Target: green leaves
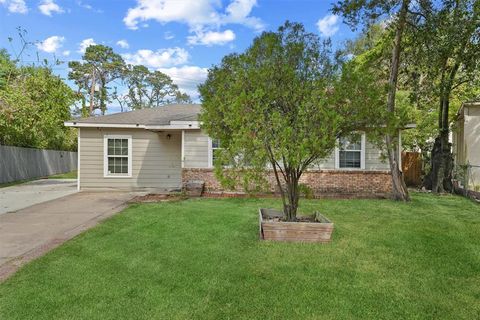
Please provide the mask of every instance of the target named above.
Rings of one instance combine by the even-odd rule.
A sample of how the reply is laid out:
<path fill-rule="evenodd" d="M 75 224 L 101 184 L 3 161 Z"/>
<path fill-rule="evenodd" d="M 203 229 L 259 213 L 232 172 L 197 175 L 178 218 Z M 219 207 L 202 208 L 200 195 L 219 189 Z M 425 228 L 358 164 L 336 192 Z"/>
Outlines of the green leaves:
<path fill-rule="evenodd" d="M 78 88 L 78 93 L 82 100 L 82 114 L 91 114 L 95 109 L 100 109 L 102 113 L 106 112 L 108 102 L 115 99 L 120 105 L 122 110 L 127 107 L 133 110 L 138 109 L 156 107 L 170 103 L 187 103 L 192 101 L 187 94 L 181 92 L 178 87 L 169 76 L 159 71 L 151 71 L 143 65 L 126 65 L 122 57 L 109 47 L 101 45 L 92 45 L 87 48 L 82 62 L 76 61 L 69 62 L 69 79 L 74 81 Z M 85 113 L 87 98 L 92 109 Z M 116 82 L 111 91 L 108 84 L 112 82 Z M 126 86 L 126 92 L 119 92 L 119 88 L 123 90 Z"/>
<path fill-rule="evenodd" d="M 302 24 L 286 22 L 277 32 L 265 32 L 254 40 L 253 44 L 243 54 L 234 54 L 224 57 L 221 64 L 210 69 L 206 82 L 199 87 L 202 98 L 203 110 L 201 117 L 205 129 L 211 137 L 220 139 L 224 148 L 222 163 L 226 162 L 230 165 L 228 169 L 222 169 L 219 164 L 216 171 L 227 186 L 265 186 L 266 170 L 276 168 L 282 172 L 282 179 L 291 192 L 289 201 L 298 202 L 298 180 L 303 171 L 315 161 L 330 154 L 334 147 L 336 139 L 343 130 L 342 125 L 344 119 L 335 106 L 331 90 L 336 72 L 335 66 L 331 59 L 330 43 L 321 42 L 317 35 L 306 32 Z"/>
<path fill-rule="evenodd" d="M 151 71 L 143 65 L 129 65 L 124 69 L 123 81 L 127 87 L 127 93 L 118 99 L 121 104 L 123 102 L 132 110 L 155 107 L 171 103 L 188 103 L 192 101 L 187 94 L 181 92 L 178 87 L 169 76 L 159 71 Z"/>
<path fill-rule="evenodd" d="M 69 62 L 70 71 L 68 76 L 70 80 L 73 80 L 78 87 L 78 93 L 84 97 L 89 96 L 90 108 L 88 114 L 92 114 L 95 109 L 100 109 L 103 115 L 106 111 L 108 102 L 111 97 L 108 90 L 107 85 L 111 82 L 122 77 L 125 67 L 125 63 L 120 55 L 114 52 L 112 48 L 104 45 L 91 45 L 86 50 L 82 58 L 83 62 L 75 61 Z M 83 104 L 82 108 L 87 108 Z"/>
<path fill-rule="evenodd" d="M 0 74 L 8 74 L 8 79 L 0 90 L 0 144 L 40 148 L 67 150 L 74 149 L 76 145 L 75 132 L 64 126 L 63 122 L 71 118 L 70 107 L 75 99 L 75 94 L 63 81 L 60 77 L 54 75 L 48 66 L 37 67 L 33 66 L 19 67 L 11 61 L 0 62 Z M 8 68 L 4 68 L 6 64 Z"/>

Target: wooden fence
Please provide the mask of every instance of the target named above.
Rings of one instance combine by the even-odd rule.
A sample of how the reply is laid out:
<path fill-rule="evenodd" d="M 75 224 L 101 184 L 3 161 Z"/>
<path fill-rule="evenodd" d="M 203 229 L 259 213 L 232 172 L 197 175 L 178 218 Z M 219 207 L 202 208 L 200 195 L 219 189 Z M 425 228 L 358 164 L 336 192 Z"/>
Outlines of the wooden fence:
<path fill-rule="evenodd" d="M 0 183 L 6 183 L 20 180 L 31 179 L 72 171 L 77 169 L 77 152 L 39 149 L 0 145 Z"/>
<path fill-rule="evenodd" d="M 420 186 L 422 183 L 422 177 L 421 179 L 422 171 L 422 163 L 421 154 L 417 152 L 402 152 L 402 169 L 405 181 L 408 186 Z"/>

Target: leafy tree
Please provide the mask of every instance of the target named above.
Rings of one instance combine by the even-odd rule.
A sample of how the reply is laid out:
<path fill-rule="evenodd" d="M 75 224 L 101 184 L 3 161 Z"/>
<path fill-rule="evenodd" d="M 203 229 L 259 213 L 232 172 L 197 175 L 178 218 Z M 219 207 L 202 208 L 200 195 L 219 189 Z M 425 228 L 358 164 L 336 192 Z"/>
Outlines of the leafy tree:
<path fill-rule="evenodd" d="M 88 89 L 89 103 L 89 115 L 92 115 L 96 109 L 100 110 L 103 115 L 106 112 L 108 103 L 111 97 L 108 90 L 108 84 L 113 81 L 122 77 L 125 67 L 125 63 L 123 59 L 119 54 L 115 53 L 111 47 L 100 45 L 91 45 L 86 50 L 82 58 L 83 61 L 73 61 L 68 63 L 71 70 L 69 73 L 69 79 L 74 81 L 79 88 L 77 93 L 82 96 L 82 107 L 85 108 L 86 95 Z"/>
<path fill-rule="evenodd" d="M 75 148 L 76 144 L 73 131 L 64 126 L 63 122 L 71 119 L 70 108 L 75 99 L 74 92 L 65 84 L 61 78 L 53 74 L 52 69 L 48 65 L 36 66 L 19 66 L 13 61 L 9 59 L 8 55 L 2 54 L 0 61 L 0 74 L 9 74 L 9 80 L 0 89 L 0 144 L 40 148 L 69 150 Z"/>
<path fill-rule="evenodd" d="M 299 199 L 299 180 L 305 170 L 316 162 L 330 154 L 336 145 L 336 139 L 343 134 L 348 134 L 354 125 L 354 121 L 343 121 L 340 99 L 336 100 L 333 88 L 335 81 L 335 67 L 332 63 L 329 41 L 322 43 L 317 35 L 306 32 L 301 24 L 287 22 L 275 32 L 265 32 L 254 40 L 252 45 L 242 54 L 232 54 L 223 58 L 221 64 L 210 69 L 205 83 L 199 87 L 204 110 L 201 116 L 204 128 L 212 138 L 220 139 L 222 148 L 215 163 L 217 175 L 225 186 L 233 187 L 241 183 L 246 190 L 256 190 L 267 185 L 266 180 L 272 170 L 282 199 L 285 219 L 289 221 L 295 221 Z M 227 169 L 222 166 L 228 164 Z"/>
<path fill-rule="evenodd" d="M 133 110 L 145 108 L 157 107 L 171 103 L 187 103 L 191 102 L 190 97 L 184 93 L 180 92 L 177 86 L 169 76 L 159 71 L 151 71 L 146 67 L 142 65 L 129 65 L 124 72 L 123 79 L 128 91 L 124 96 L 120 96 L 116 91 L 115 96 L 123 108 L 124 104 Z"/>
<path fill-rule="evenodd" d="M 407 52 L 408 64 L 411 69 L 409 81 L 414 84 L 413 88 L 417 102 L 424 110 L 434 110 L 438 118 L 436 128 L 436 136 L 431 155 L 431 169 L 425 180 L 426 186 L 434 192 L 452 191 L 452 180 L 453 158 L 449 136 L 450 128 L 453 118 L 461 102 L 478 95 L 480 80 L 480 2 L 473 0 L 444 0 L 438 3 L 431 3 L 422 7 L 423 22 L 410 29 L 409 43 L 412 48 Z M 455 108 L 451 108 L 452 103 Z"/>
<path fill-rule="evenodd" d="M 88 117 L 93 111 L 87 105 L 87 98 L 89 94 L 91 85 L 90 82 L 91 78 L 90 77 L 91 68 L 87 65 L 78 61 L 71 61 L 68 63 L 70 70 L 68 75 L 69 79 L 73 81 L 77 87 L 76 94 L 77 101 L 79 100 L 81 104 L 77 111 L 78 114 L 82 117 Z"/>
<path fill-rule="evenodd" d="M 10 78 L 14 76 L 17 71 L 16 66 L 14 62 L 11 58 L 6 49 L 0 49 L 0 90 L 4 90 L 7 86 L 9 82 Z"/>
<path fill-rule="evenodd" d="M 363 32 L 353 39 L 347 39 L 345 42 L 344 47 L 339 49 L 336 54 L 341 63 L 344 63 L 367 52 L 378 48 L 379 42 L 385 39 L 386 33 L 386 27 L 382 24 L 373 24 L 364 29 Z"/>
<path fill-rule="evenodd" d="M 403 37 L 408 22 L 409 8 L 412 0 L 340 0 L 333 7 L 333 12 L 342 15 L 349 24 L 354 27 L 362 23 L 370 24 L 391 15 L 392 19 L 388 24 L 394 33 L 391 51 L 391 55 L 387 87 L 387 94 L 385 106 L 387 111 L 390 115 L 382 130 L 386 132 L 385 137 L 385 144 L 391 172 L 394 199 L 398 200 L 409 201 L 410 199 L 406 185 L 404 181 L 402 173 L 399 167 L 400 159 L 397 151 L 399 130 L 395 105 Z"/>

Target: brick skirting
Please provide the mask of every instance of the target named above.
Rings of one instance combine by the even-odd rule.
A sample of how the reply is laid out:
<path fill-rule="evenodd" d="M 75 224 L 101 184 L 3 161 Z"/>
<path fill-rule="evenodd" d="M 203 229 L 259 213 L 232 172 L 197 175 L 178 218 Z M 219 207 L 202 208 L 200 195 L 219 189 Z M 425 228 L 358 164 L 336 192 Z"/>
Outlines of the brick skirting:
<path fill-rule="evenodd" d="M 392 187 L 390 173 L 387 171 L 369 171 L 363 170 L 359 171 L 333 170 L 313 170 L 304 172 L 299 182 L 310 187 L 316 197 L 381 197 L 388 196 L 391 192 Z M 242 189 L 230 190 L 224 189 L 216 178 L 212 169 L 194 168 L 184 168 L 182 171 L 182 183 L 184 184 L 189 181 L 194 180 L 201 180 L 205 182 L 205 192 L 210 195 L 218 193 L 223 194 L 241 193 Z M 276 186 L 273 171 L 268 179 L 271 185 L 270 192 L 275 192 Z"/>

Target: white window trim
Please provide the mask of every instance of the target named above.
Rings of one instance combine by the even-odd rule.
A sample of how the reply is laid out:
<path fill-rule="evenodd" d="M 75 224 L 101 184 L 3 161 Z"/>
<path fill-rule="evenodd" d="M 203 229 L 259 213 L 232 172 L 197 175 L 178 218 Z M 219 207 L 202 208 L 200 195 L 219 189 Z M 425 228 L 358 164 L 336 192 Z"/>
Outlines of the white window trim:
<path fill-rule="evenodd" d="M 208 168 L 214 168 L 213 157 L 213 149 L 214 151 L 213 144 L 213 139 L 209 137 L 208 138 Z M 217 149 L 221 149 L 221 146 L 220 148 Z"/>
<path fill-rule="evenodd" d="M 132 136 L 130 135 L 104 135 L 104 178 L 131 178 L 132 176 Z M 128 173 L 125 175 L 113 174 L 109 174 L 108 171 L 108 139 L 128 139 Z"/>
<path fill-rule="evenodd" d="M 81 149 L 81 132 L 80 134 L 81 129 L 79 127 L 78 130 L 77 135 L 78 133 L 77 140 L 77 191 L 80 191 L 80 171 L 81 165 L 80 161 Z"/>
<path fill-rule="evenodd" d="M 181 167 L 182 169 L 185 168 L 185 130 L 182 130 L 181 139 Z"/>
<path fill-rule="evenodd" d="M 365 170 L 365 160 L 366 140 L 366 135 L 363 131 L 363 133 L 361 133 L 361 147 L 360 154 L 361 152 L 360 163 L 360 168 L 341 168 L 339 162 L 339 152 L 340 150 L 338 146 L 340 142 L 338 138 L 337 141 L 337 145 L 335 148 L 335 169 L 340 170 L 352 171 Z"/>
<path fill-rule="evenodd" d="M 213 153 L 212 142 L 213 142 L 211 138 L 209 136 L 208 138 L 208 168 L 213 168 Z"/>

